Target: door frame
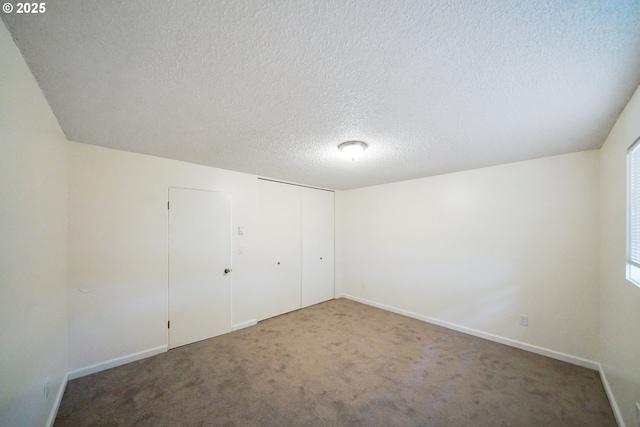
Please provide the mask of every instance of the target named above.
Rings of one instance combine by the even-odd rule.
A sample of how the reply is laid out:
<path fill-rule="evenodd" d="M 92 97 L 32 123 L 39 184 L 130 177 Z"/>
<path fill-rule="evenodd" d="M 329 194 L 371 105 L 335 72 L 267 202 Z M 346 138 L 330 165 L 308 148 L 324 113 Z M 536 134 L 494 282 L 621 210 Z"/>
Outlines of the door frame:
<path fill-rule="evenodd" d="M 167 191 L 167 280 L 167 333 L 166 337 L 167 341 L 167 350 L 172 349 L 171 344 L 170 332 L 171 310 L 170 255 L 171 257 L 170 226 L 170 214 L 171 190 L 185 190 L 198 191 L 210 193 L 221 193 L 229 195 L 229 208 L 230 224 L 229 233 L 230 237 L 229 260 L 229 268 L 233 271 L 233 195 L 230 191 L 222 190 L 217 190 L 180 186 L 168 186 Z M 233 276 L 229 276 L 229 306 L 229 329 L 227 333 L 233 331 Z"/>

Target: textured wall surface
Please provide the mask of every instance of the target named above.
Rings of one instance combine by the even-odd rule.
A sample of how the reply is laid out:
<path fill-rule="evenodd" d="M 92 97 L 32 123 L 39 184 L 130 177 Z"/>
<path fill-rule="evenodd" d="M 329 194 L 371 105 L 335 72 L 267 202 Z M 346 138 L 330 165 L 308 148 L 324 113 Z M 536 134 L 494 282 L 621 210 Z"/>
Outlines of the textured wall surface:
<path fill-rule="evenodd" d="M 635 404 L 640 401 L 640 344 L 638 340 L 640 333 L 640 288 L 625 279 L 626 241 L 626 150 L 640 135 L 640 91 L 637 91 L 618 120 L 601 151 L 601 196 L 600 258 L 602 361 L 603 368 L 617 401 L 620 412 L 628 427 L 635 426 Z"/>
<path fill-rule="evenodd" d="M 168 286 L 168 221 L 167 201 L 169 187 L 193 188 L 232 193 L 233 228 L 245 226 L 245 236 L 233 235 L 233 325 L 253 319 L 261 302 L 254 294 L 261 281 L 255 266 L 258 253 L 254 250 L 256 234 L 255 220 L 256 176 L 82 144 L 70 143 L 69 155 L 69 368 L 71 372 L 167 344 Z M 245 248 L 245 254 L 238 257 L 238 245 Z"/>
<path fill-rule="evenodd" d="M 448 0 L 391 2 L 383 0 L 359 1 L 178 1 L 174 0 L 98 1 L 62 0 L 48 3 L 44 15 L 2 15 L 70 140 L 203 164 L 285 180 L 338 189 L 354 188 L 600 147 L 640 80 L 640 6 L 637 0 L 564 2 L 543 0 L 525 2 L 486 0 L 452 2 Z M 336 147 L 342 140 L 363 139 L 371 145 L 363 157 L 353 162 L 341 156 Z"/>
<path fill-rule="evenodd" d="M 597 277 L 598 247 L 598 151 L 570 154 L 342 192 L 338 202 L 338 217 L 343 229 L 338 261 L 337 290 L 348 295 L 421 315 L 444 322 L 589 360 L 598 360 L 598 322 L 599 290 Z M 529 315 L 529 327 L 518 326 L 520 314 Z"/>
<path fill-rule="evenodd" d="M 0 381 L 0 427 L 45 426 L 53 411 L 57 410 L 56 401 L 61 398 L 67 370 L 67 222 L 68 182 L 67 169 L 68 143 L 44 97 L 4 25 L 0 23 L 0 235 Z"/>

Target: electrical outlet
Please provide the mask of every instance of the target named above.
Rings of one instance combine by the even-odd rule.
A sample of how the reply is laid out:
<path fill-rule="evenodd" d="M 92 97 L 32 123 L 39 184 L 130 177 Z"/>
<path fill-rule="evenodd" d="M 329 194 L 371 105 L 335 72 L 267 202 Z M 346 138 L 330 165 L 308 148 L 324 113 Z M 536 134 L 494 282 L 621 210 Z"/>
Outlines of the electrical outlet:
<path fill-rule="evenodd" d="M 49 395 L 49 381 L 47 378 L 44 383 L 44 387 L 43 394 L 44 399 L 47 400 Z"/>
<path fill-rule="evenodd" d="M 519 321 L 519 325 L 524 326 L 528 326 L 528 315 L 522 315 L 521 313 Z"/>

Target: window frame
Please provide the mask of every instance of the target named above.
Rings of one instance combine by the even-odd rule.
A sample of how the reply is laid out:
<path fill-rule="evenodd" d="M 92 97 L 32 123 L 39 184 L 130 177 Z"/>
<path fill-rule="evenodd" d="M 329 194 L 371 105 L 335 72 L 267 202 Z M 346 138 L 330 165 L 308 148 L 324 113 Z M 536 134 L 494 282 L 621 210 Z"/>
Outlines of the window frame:
<path fill-rule="evenodd" d="M 636 187 L 636 192 L 640 192 L 640 136 L 627 148 L 626 161 L 626 257 L 625 261 L 626 267 L 626 279 L 640 288 L 640 263 L 632 261 L 632 243 L 640 246 L 640 241 L 636 242 L 632 242 L 632 230 L 631 221 L 633 208 L 635 208 L 638 217 L 640 217 L 640 206 L 631 206 L 633 199 L 631 180 L 633 174 L 632 165 L 632 157 L 639 163 L 637 168 Z M 640 197 L 636 197 L 636 203 L 640 205 Z M 640 219 L 638 219 L 636 227 L 640 227 Z"/>

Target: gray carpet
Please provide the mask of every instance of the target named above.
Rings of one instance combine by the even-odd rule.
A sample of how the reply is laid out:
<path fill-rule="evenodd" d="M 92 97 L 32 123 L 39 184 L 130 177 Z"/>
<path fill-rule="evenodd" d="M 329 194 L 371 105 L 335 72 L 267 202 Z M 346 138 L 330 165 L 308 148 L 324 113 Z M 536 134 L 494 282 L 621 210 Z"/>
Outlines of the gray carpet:
<path fill-rule="evenodd" d="M 458 426 L 615 426 L 616 422 L 597 372 L 460 333 L 344 299 L 338 299 L 266 320 L 253 327 L 179 348 L 160 355 L 69 382 L 54 426 Z"/>

